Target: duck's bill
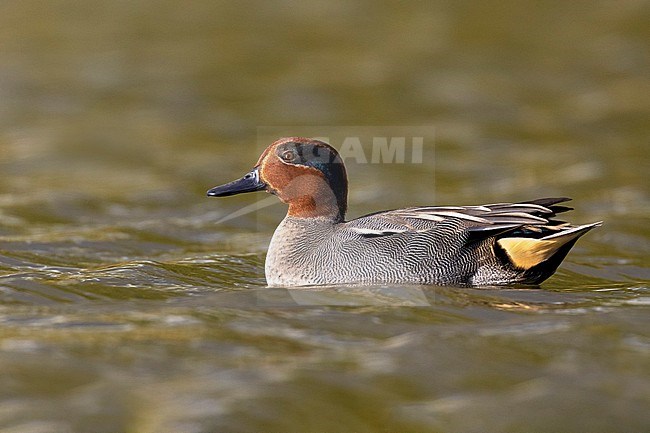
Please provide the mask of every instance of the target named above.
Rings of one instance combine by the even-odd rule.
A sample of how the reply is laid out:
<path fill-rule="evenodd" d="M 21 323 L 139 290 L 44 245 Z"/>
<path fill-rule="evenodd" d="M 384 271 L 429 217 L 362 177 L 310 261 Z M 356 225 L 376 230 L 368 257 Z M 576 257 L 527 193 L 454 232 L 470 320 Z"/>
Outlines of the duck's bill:
<path fill-rule="evenodd" d="M 254 168 L 253 170 L 241 178 L 226 184 L 212 188 L 207 193 L 208 196 L 213 197 L 221 197 L 262 190 L 266 188 L 266 184 L 260 180 L 258 169 Z"/>

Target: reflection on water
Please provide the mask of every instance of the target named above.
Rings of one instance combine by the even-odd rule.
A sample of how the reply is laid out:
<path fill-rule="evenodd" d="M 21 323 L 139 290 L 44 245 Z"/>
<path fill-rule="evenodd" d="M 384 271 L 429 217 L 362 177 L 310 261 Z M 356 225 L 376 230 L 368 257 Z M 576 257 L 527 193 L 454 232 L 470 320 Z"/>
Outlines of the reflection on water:
<path fill-rule="evenodd" d="M 61 2 L 6 2 L 0 6 L 0 297 L 0 430 L 15 433 L 53 432 L 378 431 L 645 431 L 650 423 L 650 339 L 649 326 L 650 267 L 648 116 L 650 112 L 646 4 L 632 0 L 608 4 L 546 2 L 362 3 L 268 2 Z M 578 243 L 557 275 L 538 288 L 344 287 L 289 289 L 264 287 L 263 264 L 268 239 L 286 208 L 251 195 L 215 202 L 204 197 L 206 189 L 245 173 L 257 159 L 264 135 L 386 134 L 387 124 L 428 131 L 422 164 L 365 164 L 349 159 L 351 217 L 378 210 L 418 204 L 473 204 L 557 196 L 575 197 L 572 222 L 606 221 Z"/>

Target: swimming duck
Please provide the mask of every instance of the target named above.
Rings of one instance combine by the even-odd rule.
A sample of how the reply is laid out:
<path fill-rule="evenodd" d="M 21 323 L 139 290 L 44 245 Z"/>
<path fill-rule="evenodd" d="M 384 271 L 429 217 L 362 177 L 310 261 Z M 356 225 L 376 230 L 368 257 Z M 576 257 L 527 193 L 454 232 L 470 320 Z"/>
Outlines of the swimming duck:
<path fill-rule="evenodd" d="M 265 273 L 268 286 L 294 286 L 348 284 L 423 284 L 473 286 L 516 284 L 537 285 L 552 275 L 579 237 L 602 222 L 576 226 L 554 219 L 556 214 L 572 209 L 561 205 L 569 198 L 546 198 L 517 203 L 503 203 L 474 206 L 425 206 L 383 211 L 346 221 L 348 181 L 343 160 L 335 149 L 324 142 L 301 137 L 279 139 L 266 148 L 252 170 L 238 180 L 210 189 L 207 193 L 211 198 L 264 190 L 275 195 L 288 206 L 288 212 L 273 234 L 266 257 Z"/>

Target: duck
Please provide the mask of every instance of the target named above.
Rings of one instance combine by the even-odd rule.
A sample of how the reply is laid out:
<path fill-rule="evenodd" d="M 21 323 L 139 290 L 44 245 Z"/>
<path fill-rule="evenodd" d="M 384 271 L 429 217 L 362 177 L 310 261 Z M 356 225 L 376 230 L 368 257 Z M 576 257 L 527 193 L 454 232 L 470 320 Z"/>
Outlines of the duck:
<path fill-rule="evenodd" d="M 557 214 L 573 209 L 561 204 L 571 199 L 565 197 L 546 198 L 514 203 L 502 203 L 468 206 L 417 206 L 377 212 L 346 221 L 348 186 L 347 172 L 342 158 L 335 148 L 322 141 L 303 137 L 286 137 L 273 142 L 263 152 L 252 170 L 239 179 L 210 189 L 206 194 L 210 197 L 224 197 L 249 192 L 266 191 L 288 205 L 288 211 L 271 238 L 265 261 L 265 276 L 268 287 L 282 287 L 337 285 L 375 285 L 398 284 L 472 287 L 514 285 L 538 285 L 553 274 L 578 239 L 593 228 L 601 225 L 603 221 L 582 225 L 573 225 L 555 218 Z"/>

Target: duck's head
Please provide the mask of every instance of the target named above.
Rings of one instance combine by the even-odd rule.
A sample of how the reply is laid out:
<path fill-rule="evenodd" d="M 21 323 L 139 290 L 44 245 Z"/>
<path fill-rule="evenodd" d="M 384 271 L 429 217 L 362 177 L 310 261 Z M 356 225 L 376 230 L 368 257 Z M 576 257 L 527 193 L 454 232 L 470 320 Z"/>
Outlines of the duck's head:
<path fill-rule="evenodd" d="M 277 140 L 265 149 L 254 168 L 241 178 L 232 182 L 210 189 L 207 194 L 212 197 L 220 197 L 261 190 L 277 195 L 279 199 L 289 205 L 288 215 L 301 218 L 323 217 L 343 221 L 347 208 L 347 175 L 342 159 L 334 148 L 321 141 L 299 137 L 290 137 Z"/>

